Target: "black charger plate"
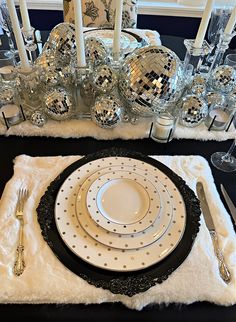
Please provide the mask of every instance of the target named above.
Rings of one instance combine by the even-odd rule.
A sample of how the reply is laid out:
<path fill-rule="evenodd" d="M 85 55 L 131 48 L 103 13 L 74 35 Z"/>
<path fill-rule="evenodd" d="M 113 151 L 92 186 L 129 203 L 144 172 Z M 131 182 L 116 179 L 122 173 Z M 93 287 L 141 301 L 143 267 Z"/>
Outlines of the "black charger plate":
<path fill-rule="evenodd" d="M 41 229 L 43 237 L 59 260 L 69 269 L 77 275 L 84 279 L 89 283 L 102 288 L 107 289 L 114 293 L 132 296 L 138 293 L 143 292 L 158 283 L 162 283 L 176 269 L 181 265 L 188 255 L 191 249 L 197 234 L 199 230 L 201 209 L 200 211 L 199 201 L 192 190 L 186 185 L 185 181 L 162 163 L 154 159 L 136 152 L 128 151 L 121 149 L 111 149 L 88 155 L 75 162 L 66 168 L 50 185 L 44 195 L 43 195 L 37 208 L 38 219 Z M 123 273 L 99 269 L 85 262 L 68 249 L 61 238 L 57 230 L 54 213 L 55 202 L 59 189 L 68 176 L 74 171 L 83 165 L 93 160 L 110 156 L 125 157 L 137 159 L 152 165 L 158 168 L 169 177 L 179 190 L 185 203 L 186 211 L 186 227 L 182 239 L 170 255 L 160 262 L 148 268 L 139 271 Z"/>

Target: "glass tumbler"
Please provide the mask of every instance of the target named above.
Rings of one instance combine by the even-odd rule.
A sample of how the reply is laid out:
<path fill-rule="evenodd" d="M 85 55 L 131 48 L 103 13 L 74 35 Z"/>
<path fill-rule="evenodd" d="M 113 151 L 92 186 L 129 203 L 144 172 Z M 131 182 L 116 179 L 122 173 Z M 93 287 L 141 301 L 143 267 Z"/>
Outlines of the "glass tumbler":
<path fill-rule="evenodd" d="M 163 112 L 156 116 L 156 117 L 153 123 L 151 131 L 150 136 L 154 141 L 161 143 L 167 143 L 173 139 L 173 136 L 176 125 L 176 117 L 167 112 Z"/>

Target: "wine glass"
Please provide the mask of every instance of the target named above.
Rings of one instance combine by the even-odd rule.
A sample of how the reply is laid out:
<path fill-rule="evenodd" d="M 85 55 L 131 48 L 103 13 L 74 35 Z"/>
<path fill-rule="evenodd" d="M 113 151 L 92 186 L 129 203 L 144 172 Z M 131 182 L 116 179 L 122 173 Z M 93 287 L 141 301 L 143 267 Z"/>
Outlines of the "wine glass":
<path fill-rule="evenodd" d="M 236 137 L 233 142 L 228 151 L 229 152 L 214 152 L 216 153 L 212 154 L 211 159 L 212 164 L 218 169 L 225 172 L 231 172 L 236 171 L 236 159 L 232 154 L 236 144 Z"/>

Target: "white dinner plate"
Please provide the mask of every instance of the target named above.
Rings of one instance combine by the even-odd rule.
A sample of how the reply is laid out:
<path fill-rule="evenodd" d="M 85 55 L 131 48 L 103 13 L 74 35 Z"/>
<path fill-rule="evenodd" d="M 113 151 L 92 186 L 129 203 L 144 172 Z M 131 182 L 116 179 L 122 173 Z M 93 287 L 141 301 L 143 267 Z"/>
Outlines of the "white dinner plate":
<path fill-rule="evenodd" d="M 181 239 L 185 229 L 186 213 L 183 198 L 175 185 L 163 172 L 151 165 L 136 159 L 125 157 L 108 157 L 92 161 L 82 166 L 75 171 L 65 180 L 58 193 L 55 204 L 55 219 L 58 230 L 61 237 L 67 246 L 78 256 L 85 261 L 99 268 L 121 272 L 138 270 L 146 268 L 162 260 L 173 251 Z M 82 227 L 77 220 L 75 207 L 78 191 L 82 184 L 95 172 L 101 172 L 98 170 L 108 167 L 112 170 L 112 166 L 119 166 L 121 171 L 124 165 L 129 167 L 134 171 L 135 168 L 142 168 L 149 181 L 159 180 L 165 186 L 170 195 L 171 202 L 173 206 L 173 214 L 172 219 L 164 234 L 158 239 L 148 246 L 135 249 L 119 249 L 107 246 L 99 242 L 90 236 Z"/>

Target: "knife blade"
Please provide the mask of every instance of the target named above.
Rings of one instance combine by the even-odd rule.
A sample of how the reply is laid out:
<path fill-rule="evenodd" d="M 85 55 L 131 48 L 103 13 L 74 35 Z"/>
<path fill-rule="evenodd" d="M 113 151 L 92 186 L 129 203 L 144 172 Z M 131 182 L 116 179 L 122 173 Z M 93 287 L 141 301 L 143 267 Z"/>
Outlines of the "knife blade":
<path fill-rule="evenodd" d="M 220 185 L 221 191 L 222 193 L 230 211 L 230 213 L 232 216 L 234 220 L 235 225 L 236 223 L 236 208 L 234 204 L 230 198 L 227 192 L 222 184 Z"/>
<path fill-rule="evenodd" d="M 225 283 L 229 283 L 231 280 L 231 275 L 227 267 L 222 253 L 218 243 L 218 237 L 216 232 L 215 227 L 209 207 L 207 201 L 206 196 L 203 185 L 201 182 L 197 182 L 197 186 L 196 187 L 198 198 L 199 198 L 202 211 L 205 221 L 207 227 L 209 231 L 212 241 L 214 249 L 215 254 L 218 260 L 219 270 L 220 275 L 222 279 L 223 279 Z"/>

